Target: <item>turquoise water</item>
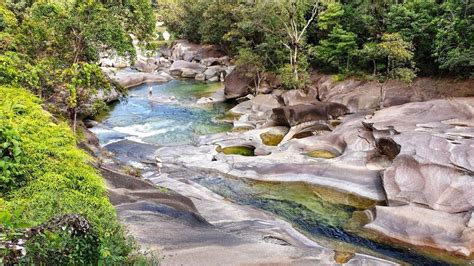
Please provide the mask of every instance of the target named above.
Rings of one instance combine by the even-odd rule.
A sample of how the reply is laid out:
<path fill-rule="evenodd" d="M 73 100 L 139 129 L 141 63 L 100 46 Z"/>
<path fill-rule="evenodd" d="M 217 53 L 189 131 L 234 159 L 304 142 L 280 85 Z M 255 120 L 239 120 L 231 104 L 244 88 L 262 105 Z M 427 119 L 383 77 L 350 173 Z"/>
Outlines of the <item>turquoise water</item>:
<path fill-rule="evenodd" d="M 224 103 L 204 104 L 196 104 L 197 100 L 203 97 L 208 97 L 224 85 L 220 83 L 203 83 L 188 81 L 175 80 L 165 84 L 155 85 L 143 85 L 129 91 L 127 99 L 117 103 L 109 114 L 99 127 L 93 128 L 93 132 L 97 135 L 102 145 L 125 139 L 164 146 L 191 144 L 195 141 L 196 136 L 231 130 L 231 125 L 224 122 L 216 121 L 216 117 L 223 116 L 230 106 Z M 149 93 L 150 86 L 153 91 L 151 97 Z"/>
<path fill-rule="evenodd" d="M 185 177 L 238 204 L 249 205 L 272 213 L 289 221 L 297 228 L 321 240 L 326 239 L 328 246 L 346 251 L 366 253 L 373 255 L 381 255 L 415 265 L 445 265 L 448 263 L 426 257 L 413 250 L 371 240 L 351 231 L 346 228 L 354 211 L 364 210 L 376 203 L 362 201 L 325 189 L 301 185 L 258 183 L 206 173 L 187 175 Z M 231 125 L 217 120 L 216 117 L 222 117 L 231 106 L 221 103 L 200 105 L 195 103 L 202 97 L 208 97 L 224 85 L 220 83 L 202 83 L 191 81 L 174 80 L 166 84 L 156 85 L 143 85 L 130 90 L 128 98 L 113 106 L 112 110 L 102 123 L 92 129 L 103 145 L 123 140 L 129 140 L 162 146 L 193 144 L 197 136 L 231 130 Z M 150 86 L 153 91 L 152 96 L 148 94 Z M 124 152 L 130 152 L 125 147 Z"/>

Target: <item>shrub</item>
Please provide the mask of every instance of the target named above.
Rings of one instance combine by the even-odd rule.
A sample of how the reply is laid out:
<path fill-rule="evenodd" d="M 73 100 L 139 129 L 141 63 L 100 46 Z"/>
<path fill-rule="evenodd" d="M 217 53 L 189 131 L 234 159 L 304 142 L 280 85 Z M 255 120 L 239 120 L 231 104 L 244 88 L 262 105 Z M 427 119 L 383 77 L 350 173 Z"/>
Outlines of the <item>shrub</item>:
<path fill-rule="evenodd" d="M 0 193 L 0 212 L 22 212 L 14 216 L 10 224 L 22 224 L 31 227 L 44 223 L 54 217 L 72 213 L 84 216 L 96 231 L 99 239 L 98 252 L 101 261 L 108 263 L 117 263 L 125 261 L 133 248 L 130 240 L 126 238 L 122 227 L 117 220 L 115 212 L 107 197 L 104 183 L 97 171 L 90 165 L 91 159 L 87 154 L 76 147 L 76 140 L 66 123 L 53 123 L 50 115 L 41 108 L 39 99 L 23 89 L 11 87 L 0 87 L 0 125 L 2 125 L 2 142 L 13 148 L 6 152 L 9 158 L 13 156 L 15 164 L 8 177 L 2 172 L 0 180 L 22 180 L 22 182 L 9 182 L 15 186 L 4 186 Z M 69 241 L 69 235 L 58 235 L 61 241 Z M 47 239 L 38 239 L 39 243 L 46 243 Z M 21 146 L 19 154 L 16 150 L 17 144 Z M 31 247 L 31 252 L 37 252 L 35 248 Z M 22 158 L 16 161 L 17 154 Z"/>

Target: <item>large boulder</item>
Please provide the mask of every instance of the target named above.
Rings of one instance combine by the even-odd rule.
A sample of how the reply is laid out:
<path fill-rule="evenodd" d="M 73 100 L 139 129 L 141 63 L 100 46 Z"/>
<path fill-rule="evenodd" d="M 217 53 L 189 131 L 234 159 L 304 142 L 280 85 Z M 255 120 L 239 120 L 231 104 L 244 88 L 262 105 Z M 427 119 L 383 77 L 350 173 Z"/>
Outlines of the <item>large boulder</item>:
<path fill-rule="evenodd" d="M 451 214 L 439 211 L 430 210 L 425 208 L 412 205 L 404 205 L 406 206 L 393 207 L 377 206 L 371 222 L 364 226 L 364 228 L 382 234 L 386 237 L 414 245 L 434 248 L 439 249 L 465 256 L 469 256 L 474 253 L 474 218 L 471 213 L 465 213 Z"/>
<path fill-rule="evenodd" d="M 277 125 L 286 126 L 295 126 L 302 123 L 312 121 L 326 121 L 330 119 L 336 118 L 345 114 L 349 111 L 344 105 L 336 103 L 315 102 L 311 104 L 297 104 L 297 105 L 274 108 L 272 118 L 276 123 Z"/>
<path fill-rule="evenodd" d="M 195 61 L 199 62 L 205 59 L 213 58 L 219 62 L 219 58 L 226 56 L 223 50 L 219 46 L 213 45 L 202 45 L 191 43 L 185 40 L 178 40 L 173 44 L 168 53 L 172 60 L 182 60 L 190 62 Z"/>
<path fill-rule="evenodd" d="M 142 60 L 141 59 L 137 60 L 133 68 L 137 69 L 138 71 L 143 72 L 149 73 L 153 72 L 158 69 L 159 65 L 160 65 L 159 60 L 152 58 L 148 59 Z"/>
<path fill-rule="evenodd" d="M 197 44 L 191 43 L 185 40 L 178 40 L 173 43 L 173 44 L 167 53 L 169 54 L 170 59 L 175 60 L 182 60 L 190 62 L 193 60 L 200 46 Z"/>
<path fill-rule="evenodd" d="M 416 245 L 427 246 L 469 256 L 473 253 L 474 225 L 472 214 L 474 207 L 474 139 L 474 98 L 455 98 L 447 100 L 436 100 L 408 103 L 383 109 L 364 121 L 364 125 L 372 131 L 372 137 L 363 136 L 365 140 L 374 142 L 379 151 L 383 138 L 385 149 L 394 158 L 383 173 L 383 184 L 389 207 L 376 207 L 376 217 L 365 227 L 382 235 Z"/>
<path fill-rule="evenodd" d="M 271 115 L 273 109 L 281 106 L 281 105 L 276 97 L 272 95 L 265 95 L 261 94 L 254 97 L 247 101 L 240 103 L 230 110 L 231 113 L 237 115 L 241 115 L 238 121 L 234 121 L 234 125 L 246 125 L 252 127 L 258 127 L 266 123 L 268 119 Z"/>
<path fill-rule="evenodd" d="M 171 76 L 163 72 L 146 73 L 142 72 L 134 72 L 130 70 L 114 71 L 110 71 L 112 70 L 106 68 L 102 68 L 104 72 L 108 75 L 110 79 L 125 88 L 129 88 L 140 85 L 146 83 L 165 83 L 173 79 Z"/>
<path fill-rule="evenodd" d="M 361 80 L 350 78 L 340 81 L 335 79 L 334 76 L 313 72 L 310 77 L 309 94 L 323 101 L 328 101 L 340 103 L 346 105 L 351 112 L 378 109 L 380 101 L 380 85 L 377 81 Z M 401 81 L 391 80 L 384 85 L 385 89 L 384 107 L 396 106 L 410 102 L 424 101 L 450 97 L 469 97 L 474 96 L 474 83 L 469 80 L 458 80 L 450 78 L 416 78 L 412 84 L 407 84 Z"/>
<path fill-rule="evenodd" d="M 250 93 L 252 86 L 253 88 L 254 79 L 250 76 L 245 74 L 244 70 L 239 68 L 235 68 L 225 79 L 225 91 L 224 89 L 226 99 L 233 99 L 237 98 L 242 97 Z"/>
<path fill-rule="evenodd" d="M 302 92 L 298 90 L 290 90 L 286 92 L 284 92 L 281 96 L 281 97 L 283 101 L 286 106 L 292 106 L 300 104 L 309 104 L 314 103 L 319 101 L 314 97 L 307 95 Z"/>
<path fill-rule="evenodd" d="M 392 165 L 384 174 L 384 185 L 390 205 L 403 205 L 411 203 L 415 203 L 424 205 L 436 210 L 452 213 L 466 212 L 472 209 L 474 205 L 474 178 L 467 173 L 457 169 L 450 167 L 429 163 L 424 164 L 419 162 L 411 156 L 403 155 L 397 157 Z"/>
<path fill-rule="evenodd" d="M 225 67 L 219 65 L 215 65 L 213 66 L 209 66 L 204 72 L 205 77 L 207 80 L 212 78 L 215 77 L 220 77 L 221 73 L 224 73 L 225 75 Z"/>
<path fill-rule="evenodd" d="M 178 61 L 174 61 L 169 70 L 170 74 L 174 76 L 179 76 L 187 78 L 194 78 L 196 74 L 201 73 L 202 73 L 206 70 L 206 66 L 197 63 L 184 61 L 185 60 L 176 60 Z"/>

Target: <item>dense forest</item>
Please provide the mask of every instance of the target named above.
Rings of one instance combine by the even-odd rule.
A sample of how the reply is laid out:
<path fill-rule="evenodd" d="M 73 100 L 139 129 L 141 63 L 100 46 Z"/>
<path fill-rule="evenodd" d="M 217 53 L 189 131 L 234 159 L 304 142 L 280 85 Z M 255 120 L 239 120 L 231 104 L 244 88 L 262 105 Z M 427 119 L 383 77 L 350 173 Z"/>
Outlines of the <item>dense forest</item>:
<path fill-rule="evenodd" d="M 401 78 L 410 81 L 416 75 L 455 75 L 461 77 L 472 77 L 474 68 L 474 50 L 471 45 L 474 41 L 474 5 L 473 1 L 449 0 L 445 1 L 423 0 L 399 1 L 313 1 L 305 0 L 283 1 L 193 1 L 182 0 L 180 1 L 158 1 L 159 18 L 167 23 L 170 29 L 181 37 L 200 43 L 210 43 L 219 44 L 228 51 L 238 57 L 242 64 L 250 64 L 253 68 L 270 70 L 281 75 L 288 87 L 300 87 L 309 68 L 349 75 L 362 75 L 370 74 L 376 78 Z"/>

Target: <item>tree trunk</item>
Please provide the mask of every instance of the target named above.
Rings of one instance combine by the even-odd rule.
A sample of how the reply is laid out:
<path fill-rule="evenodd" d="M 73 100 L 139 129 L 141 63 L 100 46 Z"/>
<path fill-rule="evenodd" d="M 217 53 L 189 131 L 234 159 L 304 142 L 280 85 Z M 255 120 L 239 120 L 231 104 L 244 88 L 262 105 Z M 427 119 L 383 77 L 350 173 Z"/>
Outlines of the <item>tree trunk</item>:
<path fill-rule="evenodd" d="M 298 72 L 298 48 L 299 47 L 295 46 L 294 50 L 293 67 L 293 74 L 296 81 L 299 81 Z"/>
<path fill-rule="evenodd" d="M 382 109 L 384 108 L 385 90 L 386 80 L 385 82 L 384 80 L 384 82 L 380 84 L 380 97 L 379 108 Z"/>
<path fill-rule="evenodd" d="M 73 122 L 73 131 L 74 135 L 76 135 L 76 131 L 77 115 L 77 111 L 74 107 Z"/>
<path fill-rule="evenodd" d="M 376 76 L 376 64 L 375 60 L 372 60 L 373 64 L 373 75 Z"/>
<path fill-rule="evenodd" d="M 350 56 L 348 54 L 346 62 L 346 73 L 348 71 L 349 67 Z"/>

